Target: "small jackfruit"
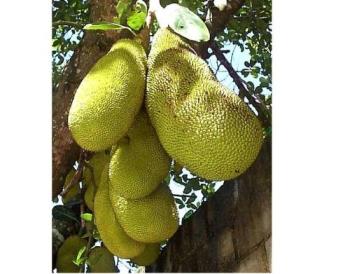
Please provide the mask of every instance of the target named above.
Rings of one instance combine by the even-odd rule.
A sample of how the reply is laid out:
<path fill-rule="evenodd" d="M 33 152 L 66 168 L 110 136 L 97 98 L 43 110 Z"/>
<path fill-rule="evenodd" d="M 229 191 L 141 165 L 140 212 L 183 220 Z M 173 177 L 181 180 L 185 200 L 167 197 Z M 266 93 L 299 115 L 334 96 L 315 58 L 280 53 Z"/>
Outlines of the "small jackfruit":
<path fill-rule="evenodd" d="M 125 134 L 132 123 L 142 104 L 144 95 L 146 66 L 146 54 L 141 44 L 133 40 L 127 39 L 119 39 L 112 47 L 110 51 L 97 62 L 85 77 L 77 90 L 69 112 L 68 121 L 69 128 L 75 141 L 84 149 L 92 151 L 100 151 L 109 148 L 114 144 Z"/>
<path fill-rule="evenodd" d="M 177 231 L 179 222 L 177 210 L 174 199 L 168 186 L 162 183 L 154 192 L 147 196 L 139 199 L 126 199 L 110 191 L 110 195 L 112 206 L 120 224 L 128 235 L 136 241 L 147 243 L 157 243 L 169 238 Z"/>
<path fill-rule="evenodd" d="M 135 199 L 147 196 L 155 190 L 168 174 L 171 161 L 161 145 L 154 129 L 146 113 L 142 110 L 136 117 L 134 122 L 124 138 L 124 141 L 119 143 L 117 148 L 111 159 L 109 169 L 109 191 L 125 198 L 131 199 Z"/>
<path fill-rule="evenodd" d="M 147 244 L 145 250 L 139 255 L 130 260 L 140 266 L 146 266 L 150 265 L 156 261 L 160 253 L 160 244 L 158 243 L 154 243 L 156 244 Z"/>
<path fill-rule="evenodd" d="M 73 262 L 76 258 L 78 254 L 79 250 L 87 245 L 87 241 L 86 240 L 81 238 L 77 235 L 74 235 L 67 238 L 59 249 L 57 255 L 56 265 L 58 274 L 59 273 L 65 272 L 72 273 L 77 273 L 80 271 L 80 267 L 73 263 Z"/>
<path fill-rule="evenodd" d="M 115 273 L 116 271 L 115 263 L 113 254 L 109 252 L 106 248 L 102 247 L 95 247 L 90 251 L 87 263 L 89 267 L 89 271 L 92 273 Z"/>
<path fill-rule="evenodd" d="M 66 203 L 78 195 L 79 195 L 80 191 L 80 188 L 79 183 L 77 183 L 71 187 L 65 194 L 62 198 L 62 200 L 64 204 Z M 63 188 L 66 189 L 72 180 L 76 172 L 77 171 L 73 169 L 67 174 Z"/>
<path fill-rule="evenodd" d="M 84 199 L 86 204 L 91 211 L 93 211 L 94 196 L 96 192 L 95 185 L 97 189 L 101 176 L 101 174 L 105 165 L 109 162 L 110 158 L 109 154 L 106 154 L 105 151 L 100 151 L 102 152 L 97 152 L 89 161 L 88 163 L 92 169 L 92 171 L 91 170 L 89 167 L 84 167 L 83 175 L 83 179 L 87 186 L 84 196 Z M 94 175 L 92 179 L 92 172 L 93 170 L 93 175 Z"/>
<path fill-rule="evenodd" d="M 177 162 L 199 176 L 211 180 L 226 180 L 234 178 L 243 173 L 255 160 L 261 147 L 263 139 L 263 133 L 260 123 L 257 118 L 245 103 L 235 94 L 226 88 L 216 80 L 205 62 L 200 58 L 189 51 L 182 48 L 168 48 L 172 40 L 177 41 L 179 37 L 167 30 L 162 30 L 157 40 L 153 41 L 157 53 L 150 53 L 151 59 L 148 76 L 146 102 L 149 116 L 163 146 L 169 155 Z"/>
<path fill-rule="evenodd" d="M 104 169 L 101 176 L 101 180 L 96 194 L 94 202 L 94 206 L 95 222 L 101 238 L 104 244 L 111 253 L 121 258 L 131 258 L 136 256 L 142 253 L 145 247 L 145 244 L 136 241 L 131 238 L 126 234 L 121 226 L 117 220 L 112 207 L 109 195 L 108 184 L 108 163 Z"/>

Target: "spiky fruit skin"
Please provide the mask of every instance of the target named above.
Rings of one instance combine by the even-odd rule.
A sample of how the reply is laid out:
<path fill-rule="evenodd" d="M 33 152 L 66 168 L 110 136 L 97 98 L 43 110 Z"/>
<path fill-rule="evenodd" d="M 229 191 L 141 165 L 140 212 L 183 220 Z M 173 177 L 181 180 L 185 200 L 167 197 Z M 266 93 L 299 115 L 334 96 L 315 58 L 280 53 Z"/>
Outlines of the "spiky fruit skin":
<path fill-rule="evenodd" d="M 127 199 L 110 192 L 110 196 L 113 208 L 119 222 L 127 234 L 136 241 L 147 243 L 157 243 L 169 238 L 175 233 L 178 228 L 178 215 L 174 199 L 168 186 L 162 183 L 154 192 L 147 196 L 139 199 Z"/>
<path fill-rule="evenodd" d="M 64 204 L 71 200 L 73 198 L 77 196 L 80 192 L 80 188 L 78 183 L 77 183 L 71 187 L 68 191 L 62 198 L 62 200 Z M 67 174 L 63 188 L 67 188 L 74 176 L 76 171 L 73 169 Z"/>
<path fill-rule="evenodd" d="M 81 239 L 78 235 L 74 235 L 67 238 L 59 249 L 57 255 L 56 265 L 57 267 L 57 272 L 60 273 L 64 272 L 65 273 L 78 273 L 80 269 L 78 266 L 73 263 L 73 260 L 75 260 L 78 254 L 79 250 L 83 247 L 87 245 L 87 241 L 83 239 Z"/>
<path fill-rule="evenodd" d="M 114 258 L 113 254 L 109 252 L 106 248 L 102 247 L 94 247 L 90 252 L 88 260 L 89 269 L 91 273 L 115 273 L 116 271 Z"/>
<path fill-rule="evenodd" d="M 125 39 L 121 39 L 116 42 L 108 53 L 97 62 L 85 77 L 81 83 L 76 93 L 69 112 L 68 121 L 69 128 L 75 141 L 83 148 L 90 151 L 100 151 L 109 148 L 114 144 L 127 132 L 140 108 L 144 97 L 146 65 L 146 55 L 144 50 L 140 44 L 133 40 Z"/>
<path fill-rule="evenodd" d="M 122 142 L 118 143 L 118 147 L 112 157 L 110 162 L 109 175 L 110 182 L 109 187 L 110 192 L 128 199 L 137 199 L 147 196 L 155 190 L 168 174 L 171 161 L 159 141 L 155 131 L 147 115 L 144 111 L 140 111 L 131 127 Z"/>
<path fill-rule="evenodd" d="M 169 48 L 167 43 L 171 43 L 170 35 L 177 36 L 165 30 L 167 39 L 163 39 L 161 35 L 154 43 L 158 53 L 150 53 L 151 59 L 149 66 L 146 103 L 149 116 L 163 146 L 169 155 L 177 162 L 199 176 L 211 180 L 226 180 L 234 178 L 246 171 L 256 158 L 260 150 L 263 139 L 263 132 L 259 121 L 246 104 L 234 93 L 215 80 L 206 63 L 199 57 L 187 50 L 179 48 Z M 162 51 L 162 44 L 158 43 L 165 43 L 166 50 Z M 179 37 L 174 37 L 175 41 Z"/>
<path fill-rule="evenodd" d="M 160 244 L 158 243 L 154 243 L 156 244 L 147 244 L 145 250 L 140 255 L 133 258 L 130 260 L 140 266 L 146 266 L 150 265 L 156 261 L 160 253 Z"/>
<path fill-rule="evenodd" d="M 108 164 L 107 164 L 101 175 L 101 180 L 97 192 L 95 196 L 94 205 L 95 222 L 101 238 L 103 242 L 109 251 L 116 256 L 123 258 L 131 258 L 136 256 L 142 253 L 146 245 L 138 242 L 131 238 L 126 234 L 121 226 L 117 220 L 113 210 L 109 196 L 108 183 Z"/>
<path fill-rule="evenodd" d="M 83 178 L 87 186 L 84 196 L 85 203 L 90 210 L 93 211 L 94 197 L 96 191 L 95 186 L 98 187 L 103 169 L 107 163 L 109 163 L 110 158 L 109 154 L 106 154 L 105 151 L 100 151 L 102 152 L 98 152 L 90 159 L 88 164 L 90 165 L 93 171 L 93 178 L 92 175 L 92 171 L 87 167 L 84 168 L 83 174 Z"/>

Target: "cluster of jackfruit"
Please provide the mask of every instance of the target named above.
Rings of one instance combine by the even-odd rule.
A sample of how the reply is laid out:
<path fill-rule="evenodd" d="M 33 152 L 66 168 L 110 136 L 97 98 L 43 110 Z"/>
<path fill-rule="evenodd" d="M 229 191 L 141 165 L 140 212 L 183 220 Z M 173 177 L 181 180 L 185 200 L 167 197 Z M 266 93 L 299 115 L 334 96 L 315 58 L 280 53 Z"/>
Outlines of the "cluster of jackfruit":
<path fill-rule="evenodd" d="M 161 242 L 172 237 L 178 227 L 178 215 L 174 199 L 168 186 L 163 182 L 169 171 L 172 158 L 178 168 L 185 167 L 196 175 L 211 180 L 225 180 L 234 178 L 243 173 L 254 161 L 261 147 L 263 136 L 259 121 L 243 101 L 217 81 L 205 62 L 195 54 L 188 43 L 169 29 L 160 29 L 157 33 L 147 60 L 146 52 L 137 40 L 122 39 L 117 42 L 106 55 L 100 59 L 83 80 L 77 91 L 69 113 L 68 124 L 74 139 L 84 149 L 97 152 L 83 172 L 85 180 L 89 182 L 93 179 L 94 183 L 88 183 L 84 198 L 87 205 L 94 213 L 94 220 L 105 247 L 113 254 L 121 258 L 128 258 L 139 265 L 148 265 L 155 261 L 159 254 Z M 109 154 L 105 154 L 104 150 L 110 150 Z"/>

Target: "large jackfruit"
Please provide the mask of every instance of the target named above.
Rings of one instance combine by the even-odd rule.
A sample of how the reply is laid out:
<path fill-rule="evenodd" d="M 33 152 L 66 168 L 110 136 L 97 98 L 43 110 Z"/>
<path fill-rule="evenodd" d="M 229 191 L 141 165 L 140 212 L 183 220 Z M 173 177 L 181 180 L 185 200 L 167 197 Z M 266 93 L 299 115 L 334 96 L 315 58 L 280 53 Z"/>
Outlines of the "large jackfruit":
<path fill-rule="evenodd" d="M 157 243 L 169 238 L 175 233 L 178 227 L 178 215 L 174 199 L 168 186 L 162 183 L 154 192 L 147 196 L 139 199 L 126 199 L 111 192 L 110 191 L 110 196 L 113 208 L 119 222 L 127 234 L 136 241 L 147 243 Z"/>
<path fill-rule="evenodd" d="M 146 103 L 149 116 L 163 146 L 170 156 L 177 162 L 199 176 L 211 180 L 226 180 L 234 178 L 243 173 L 255 160 L 261 147 L 263 138 L 262 129 L 259 121 L 246 104 L 235 94 L 216 81 L 206 63 L 199 57 L 184 48 L 175 48 L 168 45 L 177 42 L 180 37 L 163 28 L 158 35 L 151 50 L 147 87 Z"/>
<path fill-rule="evenodd" d="M 95 196 L 94 205 L 95 222 L 101 238 L 103 242 L 109 251 L 116 256 L 123 258 L 131 258 L 136 256 L 142 253 L 145 247 L 145 244 L 137 242 L 131 238 L 126 234 L 121 226 L 118 222 L 114 213 L 109 196 L 108 183 L 108 163 L 102 172 L 101 179 L 97 192 Z"/>
<path fill-rule="evenodd" d="M 120 39 L 112 47 L 110 51 L 97 62 L 82 81 L 75 95 L 68 117 L 68 124 L 74 139 L 82 148 L 92 151 L 100 151 L 109 148 L 114 144 L 127 132 L 140 108 L 143 100 L 145 85 L 146 61 L 146 55 L 142 45 L 133 40 L 125 39 Z"/>
<path fill-rule="evenodd" d="M 94 247 L 90 252 L 87 262 L 89 266 L 89 269 L 91 273 L 115 273 L 116 271 L 115 263 L 113 254 L 110 253 L 106 248 L 102 247 Z"/>
<path fill-rule="evenodd" d="M 77 273 L 80 271 L 80 267 L 73 263 L 73 262 L 76 258 L 78 254 L 79 250 L 87 245 L 87 241 L 81 238 L 77 235 L 74 235 L 67 238 L 59 249 L 57 254 L 57 258 L 56 262 L 57 272 L 60 273 L 64 272 L 67 273 Z"/>
<path fill-rule="evenodd" d="M 155 190 L 168 174 L 171 161 L 161 145 L 154 129 L 146 113 L 142 110 L 137 116 L 135 121 L 122 141 L 118 143 L 118 146 L 112 157 L 110 162 L 109 175 L 110 182 L 109 187 L 110 192 L 128 199 L 134 199 L 144 197 L 148 195 Z"/>
<path fill-rule="evenodd" d="M 92 175 L 91 168 L 85 167 L 83 173 L 83 178 L 87 186 L 84 196 L 84 199 L 86 204 L 91 211 L 93 211 L 94 196 L 97 190 L 95 187 L 97 188 L 98 187 L 103 169 L 107 163 L 109 163 L 110 158 L 109 154 L 106 154 L 105 151 L 100 151 L 102 152 L 98 152 L 90 159 L 88 164 L 89 164 L 93 171 L 93 178 Z"/>
<path fill-rule="evenodd" d="M 131 261 L 139 265 L 140 266 L 146 266 L 150 265 L 156 261 L 160 253 L 160 244 L 158 243 L 154 243 L 156 244 L 147 244 L 145 250 L 139 255 L 131 259 Z"/>

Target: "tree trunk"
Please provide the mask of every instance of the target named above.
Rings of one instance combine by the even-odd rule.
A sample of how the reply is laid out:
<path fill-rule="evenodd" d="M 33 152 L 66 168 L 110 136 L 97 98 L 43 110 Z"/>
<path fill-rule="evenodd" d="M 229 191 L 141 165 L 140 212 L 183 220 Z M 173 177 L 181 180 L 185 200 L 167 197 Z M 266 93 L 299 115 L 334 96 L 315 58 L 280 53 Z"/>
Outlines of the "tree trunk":
<path fill-rule="evenodd" d="M 186 222 L 180 228 L 170 241 L 158 260 L 155 264 L 148 268 L 148 272 L 271 272 L 271 141 L 267 139 L 256 161 L 246 173 L 234 180 L 225 183 L 211 199 L 206 203 Z"/>

